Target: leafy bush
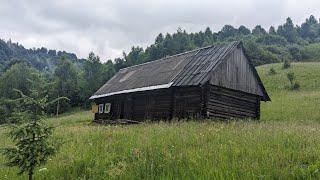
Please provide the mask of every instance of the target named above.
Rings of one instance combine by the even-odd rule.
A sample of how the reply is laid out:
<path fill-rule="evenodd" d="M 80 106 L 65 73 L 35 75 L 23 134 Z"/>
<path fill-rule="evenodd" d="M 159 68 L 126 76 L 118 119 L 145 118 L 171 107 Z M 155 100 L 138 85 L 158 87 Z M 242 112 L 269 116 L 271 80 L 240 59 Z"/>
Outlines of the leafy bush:
<path fill-rule="evenodd" d="M 292 55 L 293 60 L 300 61 L 302 60 L 302 50 L 300 46 L 296 45 L 290 45 L 288 48 L 288 52 L 289 50 L 291 57 Z"/>
<path fill-rule="evenodd" d="M 271 68 L 270 69 L 268 73 L 270 75 L 275 75 L 276 73 L 275 69 L 273 67 Z"/>
<path fill-rule="evenodd" d="M 300 88 L 300 84 L 297 82 L 296 81 L 292 87 L 293 90 L 299 90 Z"/>
<path fill-rule="evenodd" d="M 314 43 L 316 44 L 311 44 L 307 46 L 305 46 L 301 53 L 302 53 L 302 58 L 309 60 L 312 60 L 319 61 L 320 57 L 320 43 Z"/>
<path fill-rule="evenodd" d="M 293 72 L 289 72 L 287 75 L 288 80 L 289 80 L 291 85 L 293 86 L 295 78 L 295 76 Z"/>
<path fill-rule="evenodd" d="M 290 68 L 291 64 L 289 60 L 287 59 L 285 59 L 283 63 L 283 69 L 287 69 Z"/>
<path fill-rule="evenodd" d="M 296 80 L 295 82 L 296 77 L 295 79 L 295 74 L 293 72 L 289 72 L 287 75 L 287 77 L 290 83 L 290 89 L 295 90 L 299 90 L 300 89 L 300 85 Z"/>

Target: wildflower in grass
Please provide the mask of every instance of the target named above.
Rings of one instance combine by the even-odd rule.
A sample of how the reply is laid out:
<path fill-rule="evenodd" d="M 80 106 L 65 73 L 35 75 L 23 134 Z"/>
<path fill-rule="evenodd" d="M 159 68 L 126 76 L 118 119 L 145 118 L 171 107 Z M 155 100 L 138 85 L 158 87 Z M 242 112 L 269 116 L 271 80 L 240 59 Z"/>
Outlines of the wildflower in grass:
<path fill-rule="evenodd" d="M 45 168 L 41 168 L 40 170 L 39 168 L 39 172 L 47 171 L 49 169 Z"/>

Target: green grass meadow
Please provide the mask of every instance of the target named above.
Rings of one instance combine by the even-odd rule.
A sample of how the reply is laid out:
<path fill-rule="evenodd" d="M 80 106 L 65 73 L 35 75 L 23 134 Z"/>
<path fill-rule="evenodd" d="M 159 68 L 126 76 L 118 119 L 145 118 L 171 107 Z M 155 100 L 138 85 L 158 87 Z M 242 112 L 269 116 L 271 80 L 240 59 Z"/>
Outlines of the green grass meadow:
<path fill-rule="evenodd" d="M 35 179 L 320 179 L 320 63 L 293 63 L 291 68 L 283 70 L 281 64 L 273 64 L 261 66 L 257 68 L 260 75 L 273 102 L 262 103 L 260 121 L 241 120 L 226 122 L 211 120 L 198 122 L 194 121 L 165 123 L 147 123 L 136 125 L 115 126 L 91 124 L 92 114 L 88 111 L 82 111 L 78 110 L 64 115 L 58 118 L 48 118 L 48 122 L 56 127 L 54 139 L 61 144 L 58 153 L 50 159 L 46 165 L 36 170 Z M 4 165 L 5 159 L 0 154 L 0 179 L 26 179 L 26 176 L 17 176 L 18 169 L 9 168 Z M 297 91 L 288 90 L 289 82 L 286 75 L 290 71 L 294 72 L 297 80 L 302 87 Z M 11 141 L 6 137 L 7 128 L 0 125 L 0 148 L 12 145 Z M 276 71 L 276 75 L 267 75 L 272 66 Z"/>

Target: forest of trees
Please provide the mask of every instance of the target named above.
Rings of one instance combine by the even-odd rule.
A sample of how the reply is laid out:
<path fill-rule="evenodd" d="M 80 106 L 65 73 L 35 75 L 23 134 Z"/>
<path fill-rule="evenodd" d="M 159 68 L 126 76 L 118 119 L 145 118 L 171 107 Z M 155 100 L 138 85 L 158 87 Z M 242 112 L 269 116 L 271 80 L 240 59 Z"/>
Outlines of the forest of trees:
<path fill-rule="evenodd" d="M 49 96 L 49 100 L 61 97 L 66 97 L 70 100 L 63 100 L 59 101 L 55 104 L 50 105 L 47 109 L 48 115 L 57 115 L 66 111 L 73 107 L 89 107 L 91 103 L 88 98 L 103 84 L 115 74 L 119 69 L 130 66 L 159 59 L 166 56 L 175 54 L 205 46 L 238 40 L 242 41 L 248 54 L 255 65 L 287 61 L 320 61 L 320 23 L 313 15 L 300 25 L 294 25 L 291 18 L 287 18 L 284 24 L 277 27 L 271 26 L 267 31 L 260 25 L 255 26 L 252 30 L 244 26 L 236 28 L 230 25 L 226 25 L 218 32 L 213 32 L 209 27 L 202 31 L 194 33 L 189 33 L 180 28 L 173 34 L 168 33 L 164 34 L 160 33 L 155 39 L 154 43 L 144 49 L 138 46 L 133 46 L 130 52 L 123 53 L 123 57 L 116 58 L 102 63 L 99 57 L 92 53 L 89 54 L 87 59 L 78 59 L 75 54 L 42 48 L 38 49 L 26 49 L 17 43 L 7 42 L 0 40 L 0 123 L 7 122 L 11 114 L 16 106 L 8 100 L 16 98 L 20 95 L 12 89 L 17 89 L 27 95 L 31 94 L 30 90 L 35 88 L 32 82 L 38 82 L 46 85 L 45 89 L 40 90 Z"/>

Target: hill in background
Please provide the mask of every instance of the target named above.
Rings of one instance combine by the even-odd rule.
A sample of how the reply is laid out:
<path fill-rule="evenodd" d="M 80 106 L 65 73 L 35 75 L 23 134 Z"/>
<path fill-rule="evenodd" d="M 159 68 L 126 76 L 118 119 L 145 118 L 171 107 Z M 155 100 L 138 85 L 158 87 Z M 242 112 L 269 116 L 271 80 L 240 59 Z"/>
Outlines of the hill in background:
<path fill-rule="evenodd" d="M 271 97 L 271 103 L 262 103 L 261 115 L 261 119 L 264 120 L 293 121 L 291 120 L 300 121 L 320 121 L 320 111 L 319 107 L 320 101 L 320 63 L 309 62 L 307 63 L 292 63 L 290 68 L 286 69 L 283 69 L 283 64 L 271 64 L 259 66 L 258 65 L 257 69 L 262 80 L 268 92 Z M 295 77 L 295 81 L 300 84 L 299 90 L 291 90 L 290 83 L 287 77 L 287 73 L 293 73 Z M 270 70 L 272 67 L 275 71 L 275 74 L 270 75 Z"/>
<path fill-rule="evenodd" d="M 17 43 L 14 43 L 10 40 L 6 42 L 0 39 L 0 74 L 8 68 L 13 64 L 19 62 L 24 62 L 39 70 L 52 72 L 57 64 L 58 60 L 64 57 L 72 62 L 78 66 L 85 61 L 82 59 L 78 59 L 76 55 L 72 53 L 70 53 L 63 51 L 49 50 L 43 47 L 41 48 L 26 49 L 21 45 Z"/>

